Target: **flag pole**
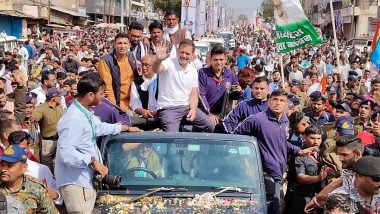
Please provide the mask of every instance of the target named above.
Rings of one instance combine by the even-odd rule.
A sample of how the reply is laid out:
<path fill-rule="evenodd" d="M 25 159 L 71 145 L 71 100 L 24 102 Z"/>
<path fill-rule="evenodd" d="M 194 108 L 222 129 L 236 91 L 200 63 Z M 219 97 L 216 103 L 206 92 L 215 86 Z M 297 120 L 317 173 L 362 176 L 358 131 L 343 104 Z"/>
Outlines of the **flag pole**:
<path fill-rule="evenodd" d="M 333 31 L 335 47 L 335 51 L 337 58 L 338 72 L 340 73 L 341 71 L 340 66 L 339 53 L 338 46 L 338 42 L 337 38 L 336 33 L 335 18 L 333 8 L 332 0 L 330 0 L 330 6 L 331 16 Z"/>
<path fill-rule="evenodd" d="M 282 88 L 285 89 L 285 79 L 284 74 L 283 59 L 283 53 L 281 53 L 280 56 L 280 62 L 281 70 L 282 84 Z"/>

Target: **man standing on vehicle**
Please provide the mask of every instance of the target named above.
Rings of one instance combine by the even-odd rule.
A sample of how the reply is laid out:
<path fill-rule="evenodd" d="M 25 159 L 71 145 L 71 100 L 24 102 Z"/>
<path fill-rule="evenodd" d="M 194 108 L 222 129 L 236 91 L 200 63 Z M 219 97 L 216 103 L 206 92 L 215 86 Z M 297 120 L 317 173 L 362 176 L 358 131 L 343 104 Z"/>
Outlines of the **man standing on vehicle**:
<path fill-rule="evenodd" d="M 235 95 L 234 98 L 239 100 L 240 96 L 241 88 L 236 88 L 236 91 L 232 91 L 234 86 L 238 86 L 238 81 L 236 75 L 229 69 L 225 67 L 226 62 L 227 60 L 226 51 L 223 47 L 218 45 L 213 47 L 210 54 L 211 56 L 211 67 L 203 68 L 199 69 L 199 89 L 201 105 L 202 109 L 215 124 L 219 124 L 220 120 L 220 114 L 224 109 L 225 106 L 224 99 L 228 90 L 230 90 L 232 94 L 227 96 Z"/>
<path fill-rule="evenodd" d="M 119 124 L 114 124 L 102 123 L 94 114 L 90 107 L 98 105 L 104 93 L 105 85 L 96 73 L 90 73 L 81 78 L 78 83 L 78 97 L 69 107 L 59 122 L 57 127 L 59 137 L 57 145 L 57 152 L 55 162 L 55 171 L 56 183 L 59 188 L 65 202 L 66 208 L 69 213 L 91 213 L 94 207 L 96 196 L 96 192 L 93 186 L 92 181 L 94 173 L 100 174 L 103 179 L 108 173 L 108 168 L 102 162 L 96 142 L 97 136 L 111 135 L 115 135 L 123 131 L 139 131 L 139 129 Z"/>
<path fill-rule="evenodd" d="M 179 48 L 177 50 L 177 57 L 168 58 L 167 47 L 158 47 L 157 49 L 156 58 L 153 64 L 153 71 L 159 74 L 159 83 L 157 105 L 158 103 L 158 116 L 161 122 L 163 130 L 169 132 L 178 132 L 181 121 L 186 120 L 194 125 L 198 130 L 206 132 L 213 132 L 215 126 L 213 122 L 209 119 L 205 113 L 198 109 L 198 101 L 199 97 L 198 86 L 198 74 L 196 69 L 189 64 L 191 61 L 194 54 L 195 48 L 193 41 L 186 39 L 179 44 Z"/>
<path fill-rule="evenodd" d="M 98 68 L 100 77 L 103 79 L 106 85 L 105 92 L 107 97 L 111 102 L 119 107 L 124 110 L 130 110 L 130 92 L 132 81 L 139 75 L 135 59 L 132 53 L 129 52 L 130 44 L 128 37 L 128 35 L 124 33 L 120 33 L 115 36 L 114 47 L 114 51 L 102 57 L 102 59 L 100 60 Z"/>
<path fill-rule="evenodd" d="M 141 62 L 142 58 L 146 55 L 146 50 L 142 42 L 144 26 L 141 24 L 137 22 L 132 22 L 129 26 L 128 31 L 128 35 L 131 45 L 130 50 L 133 54 L 135 58 L 138 62 Z"/>
<path fill-rule="evenodd" d="M 301 156 L 305 156 L 319 151 L 316 147 L 312 147 L 302 150 L 298 147 L 293 145 L 287 141 L 287 133 L 289 121 L 284 111 L 287 109 L 288 103 L 288 95 L 284 90 L 280 89 L 272 92 L 272 93 L 268 102 L 268 110 L 250 116 L 246 119 L 235 129 L 234 133 L 237 134 L 247 135 L 256 137 L 258 142 L 262 160 L 264 173 L 265 172 L 275 180 L 275 188 L 274 203 L 269 208 L 269 213 L 274 214 L 280 214 L 280 189 L 283 176 L 287 163 L 288 155 Z"/>
<path fill-rule="evenodd" d="M 190 34 L 189 33 L 186 29 L 180 29 L 178 24 L 179 20 L 178 16 L 172 11 L 166 13 L 165 18 L 166 28 L 164 28 L 164 39 L 168 40 L 169 41 L 177 48 L 179 44 L 182 40 L 187 39 L 191 40 L 192 39 Z"/>

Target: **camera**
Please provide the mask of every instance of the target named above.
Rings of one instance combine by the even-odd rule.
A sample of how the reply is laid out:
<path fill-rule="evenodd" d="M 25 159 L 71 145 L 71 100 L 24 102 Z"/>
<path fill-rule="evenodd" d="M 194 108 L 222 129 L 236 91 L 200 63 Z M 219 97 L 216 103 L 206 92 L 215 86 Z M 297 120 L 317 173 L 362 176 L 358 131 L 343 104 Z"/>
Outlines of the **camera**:
<path fill-rule="evenodd" d="M 236 92 L 238 89 L 239 85 L 231 85 L 230 92 L 231 93 L 232 92 Z"/>
<path fill-rule="evenodd" d="M 107 175 L 104 177 L 103 177 L 99 174 L 95 174 L 94 177 L 93 181 L 95 189 L 101 189 L 101 188 L 103 184 L 114 187 L 120 187 L 122 177 L 117 175 Z"/>

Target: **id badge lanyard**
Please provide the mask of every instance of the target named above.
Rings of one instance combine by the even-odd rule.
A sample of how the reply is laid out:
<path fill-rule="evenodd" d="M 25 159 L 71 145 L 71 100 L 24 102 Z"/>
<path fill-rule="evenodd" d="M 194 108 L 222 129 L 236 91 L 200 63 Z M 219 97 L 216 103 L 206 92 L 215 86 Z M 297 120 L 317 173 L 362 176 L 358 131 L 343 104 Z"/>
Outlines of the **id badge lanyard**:
<path fill-rule="evenodd" d="M 98 160 L 101 161 L 100 151 L 99 150 L 96 144 L 96 135 L 91 119 L 86 112 L 86 110 L 81 106 L 77 100 L 76 101 L 75 99 L 74 104 L 77 108 L 85 117 L 90 125 L 92 133 L 92 135 L 91 142 L 95 144 L 94 145 L 95 151 L 98 157 Z"/>

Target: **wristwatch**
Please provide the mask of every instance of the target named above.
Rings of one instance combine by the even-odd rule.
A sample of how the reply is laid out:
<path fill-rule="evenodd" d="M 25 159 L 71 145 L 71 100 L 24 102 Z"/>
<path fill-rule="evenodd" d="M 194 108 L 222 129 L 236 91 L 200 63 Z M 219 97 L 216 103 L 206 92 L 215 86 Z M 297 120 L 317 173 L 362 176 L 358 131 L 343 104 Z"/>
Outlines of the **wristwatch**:
<path fill-rule="evenodd" d="M 91 157 L 91 162 L 88 164 L 92 166 L 95 160 L 96 160 L 94 156 Z"/>

